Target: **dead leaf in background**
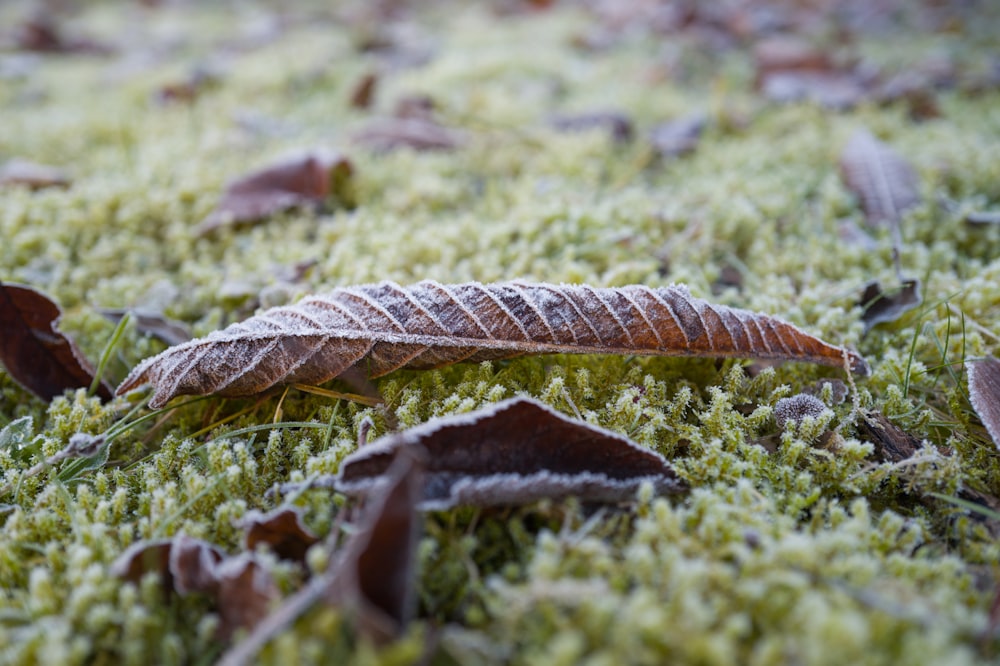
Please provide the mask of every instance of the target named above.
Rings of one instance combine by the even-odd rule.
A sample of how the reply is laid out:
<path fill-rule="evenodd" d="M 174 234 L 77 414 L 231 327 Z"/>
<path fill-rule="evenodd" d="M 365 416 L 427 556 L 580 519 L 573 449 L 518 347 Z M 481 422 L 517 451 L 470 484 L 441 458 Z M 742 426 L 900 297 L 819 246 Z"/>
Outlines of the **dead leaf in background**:
<path fill-rule="evenodd" d="M 213 69 L 205 66 L 195 67 L 183 80 L 161 86 L 155 93 L 155 99 L 159 104 L 178 103 L 192 104 L 201 94 L 218 86 L 221 80 L 221 75 Z"/>
<path fill-rule="evenodd" d="M 970 401 L 976 412 L 996 446 L 1000 449 L 1000 360 L 992 356 L 979 359 L 966 359 Z"/>
<path fill-rule="evenodd" d="M 831 56 L 801 38 L 791 35 L 781 35 L 767 38 L 758 43 L 754 50 L 756 70 L 755 87 L 766 97 L 774 102 L 787 103 L 804 100 L 813 102 L 832 109 L 846 109 L 852 107 L 864 99 L 866 92 L 865 85 L 855 73 L 847 68 L 838 67 Z"/>
<path fill-rule="evenodd" d="M 79 54 L 106 55 L 112 53 L 113 49 L 109 46 L 86 38 L 68 37 L 59 25 L 49 16 L 40 13 L 16 28 L 14 39 L 16 48 L 25 51 L 54 54 Z"/>
<path fill-rule="evenodd" d="M 298 510 L 288 507 L 264 514 L 252 510 L 240 522 L 245 531 L 244 542 L 245 549 L 252 552 L 259 544 L 264 544 L 281 558 L 304 563 L 307 550 L 320 540 L 302 524 L 301 514 Z"/>
<path fill-rule="evenodd" d="M 322 384 L 356 365 L 365 369 L 374 378 L 401 368 L 429 369 L 463 361 L 475 362 L 550 353 L 633 354 L 668 356 L 745 357 L 810 362 L 842 368 L 846 360 L 854 373 L 866 374 L 869 366 L 858 354 L 826 343 L 781 320 L 760 313 L 720 306 L 693 297 L 682 285 L 655 289 L 639 285 L 611 288 L 522 282 L 443 284 L 427 281 L 406 288 L 391 282 L 338 289 L 324 295 L 307 298 L 292 306 L 273 308 L 243 322 L 167 350 L 139 364 L 117 390 L 122 394 L 151 382 L 156 390 L 148 405 L 156 409 L 178 395 L 248 396 L 285 384 Z"/>
<path fill-rule="evenodd" d="M 855 426 L 858 438 L 873 443 L 875 459 L 885 462 L 899 462 L 911 457 L 922 448 L 921 441 L 907 433 L 893 423 L 882 414 L 874 410 L 862 412 Z"/>
<path fill-rule="evenodd" d="M 375 93 L 379 78 L 377 72 L 368 72 L 360 79 L 353 89 L 350 96 L 350 107 L 355 109 L 364 110 L 369 109 L 373 105 Z"/>
<path fill-rule="evenodd" d="M 77 347 L 74 341 L 59 331 L 57 326 L 62 313 L 58 305 L 42 293 L 28 286 L 0 282 L 0 360 L 10 376 L 22 386 L 46 402 L 70 389 L 90 387 L 94 379 L 94 368 Z M 112 390 L 102 381 L 96 393 L 105 400 L 112 399 Z"/>
<path fill-rule="evenodd" d="M 457 149 L 465 142 L 464 135 L 456 130 L 446 128 L 434 120 L 416 117 L 390 118 L 373 121 L 365 127 L 352 135 L 352 142 L 376 152 L 385 152 L 402 148 L 407 148 L 419 151 L 445 151 Z"/>
<path fill-rule="evenodd" d="M 633 135 L 633 123 L 626 114 L 615 111 L 596 111 L 594 112 L 571 115 L 558 115 L 551 117 L 548 124 L 559 132 L 580 132 L 598 129 L 606 129 L 610 134 L 615 142 L 622 143 L 630 141 Z"/>
<path fill-rule="evenodd" d="M 72 183 L 68 172 L 60 168 L 44 165 L 21 159 L 11 159 L 0 167 L 0 186 L 10 186 L 17 185 L 27 187 L 32 190 L 37 190 L 50 187 L 66 188 Z"/>
<path fill-rule="evenodd" d="M 346 205 L 354 205 L 351 194 L 353 165 L 347 158 L 337 155 L 310 154 L 282 162 L 251 173 L 230 183 L 217 207 L 198 227 L 197 234 L 204 235 L 224 226 L 252 223 L 271 215 L 294 207 L 319 207 L 331 196 L 335 196 Z"/>
<path fill-rule="evenodd" d="M 692 115 L 656 125 L 650 132 L 650 141 L 654 150 L 662 157 L 679 157 L 694 151 L 707 124 L 707 119 L 702 115 Z"/>
<path fill-rule="evenodd" d="M 903 280 L 901 288 L 897 291 L 890 294 L 883 292 L 880 283 L 876 281 L 867 284 L 858 303 L 863 309 L 862 317 L 865 335 L 875 326 L 881 323 L 894 322 L 907 312 L 922 304 L 921 283 L 916 279 Z"/>
<path fill-rule="evenodd" d="M 578 420 L 571 419 L 532 399 L 515 398 L 473 412 L 440 418 L 388 436 L 353 453 L 342 462 L 335 488 L 346 494 L 367 493 L 380 483 L 397 456 L 411 449 L 426 451 L 425 478 L 417 507 L 423 510 L 443 510 L 458 505 L 494 506 L 527 504 L 544 498 L 559 499 L 574 495 L 585 501 L 614 502 L 633 500 L 642 482 L 652 483 L 658 493 L 677 493 L 687 488 L 661 455 L 637 445 L 625 437 Z"/>
<path fill-rule="evenodd" d="M 906 211 L 920 203 L 919 179 L 913 167 L 901 156 L 866 130 L 859 130 L 851 138 L 840 156 L 840 170 L 843 181 L 858 198 L 869 223 L 875 226 L 886 224 L 898 225 Z"/>
<path fill-rule="evenodd" d="M 153 312 L 147 310 L 130 308 L 98 308 L 97 310 L 103 317 L 116 324 L 128 313 L 137 330 L 141 333 L 151 335 L 159 339 L 168 345 L 178 345 L 191 339 L 191 334 L 187 326 L 178 321 L 167 318 L 161 313 Z"/>

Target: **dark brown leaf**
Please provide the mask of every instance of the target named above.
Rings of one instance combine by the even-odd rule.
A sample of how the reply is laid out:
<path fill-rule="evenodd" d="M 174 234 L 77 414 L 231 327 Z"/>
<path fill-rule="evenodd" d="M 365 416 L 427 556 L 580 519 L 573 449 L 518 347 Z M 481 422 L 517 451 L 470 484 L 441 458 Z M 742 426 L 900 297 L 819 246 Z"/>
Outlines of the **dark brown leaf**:
<path fill-rule="evenodd" d="M 63 31 L 51 18 L 43 14 L 39 14 L 18 27 L 15 36 L 15 44 L 20 50 L 54 54 L 84 54 L 105 55 L 111 53 L 112 49 L 107 45 L 86 38 L 68 37 Z"/>
<path fill-rule="evenodd" d="M 406 147 L 418 151 L 453 150 L 464 144 L 464 135 L 455 130 L 449 129 L 432 120 L 412 117 L 410 118 L 391 118 L 374 121 L 351 137 L 353 142 L 376 152 L 385 152 Z"/>
<path fill-rule="evenodd" d="M 799 361 L 842 367 L 846 361 L 854 372 L 866 375 L 869 366 L 858 354 L 826 343 L 778 319 L 763 314 L 716 305 L 693 297 L 683 285 L 654 289 L 638 285 L 616 288 L 520 282 L 446 285 L 428 280 L 405 288 L 390 282 L 339 289 L 322 296 L 312 296 L 292 306 L 273 308 L 243 322 L 167 350 L 137 366 L 117 389 L 121 394 L 152 382 L 156 391 L 149 404 L 155 408 L 180 395 L 252 396 L 279 384 L 321 384 L 358 365 L 375 378 L 401 368 L 430 369 L 462 361 L 479 362 L 529 354 L 562 353 L 634 354 L 672 356 L 745 357 Z"/>
<path fill-rule="evenodd" d="M 361 78 L 355 86 L 350 96 L 350 106 L 355 109 L 363 110 L 368 109 L 373 105 L 375 93 L 379 78 L 377 72 L 368 72 Z"/>
<path fill-rule="evenodd" d="M 252 223 L 284 210 L 297 207 L 319 207 L 331 196 L 336 196 L 343 203 L 351 205 L 351 182 L 353 167 L 349 160 L 341 156 L 309 154 L 282 162 L 252 173 L 229 184 L 223 197 L 215 209 L 198 227 L 198 235 L 204 235 L 226 225 Z"/>
<path fill-rule="evenodd" d="M 873 443 L 875 459 L 885 462 L 899 462 L 913 456 L 922 446 L 920 440 L 907 433 L 887 419 L 884 415 L 876 411 L 862 412 L 856 426 L 858 438 Z"/>
<path fill-rule="evenodd" d="M 305 563 L 306 553 L 311 546 L 318 542 L 318 538 L 307 529 L 302 522 L 300 512 L 290 507 L 286 507 L 266 514 L 251 512 L 243 519 L 242 525 L 245 530 L 244 545 L 246 550 L 253 551 L 260 544 L 266 545 L 281 558 Z"/>
<path fill-rule="evenodd" d="M 883 224 L 898 225 L 906 211 L 920 203 L 919 181 L 916 172 L 901 156 L 866 130 L 860 130 L 852 136 L 840 157 L 840 167 L 842 178 L 849 189 L 858 196 L 869 223 L 876 225 Z"/>
<path fill-rule="evenodd" d="M 903 281 L 901 288 L 896 292 L 889 294 L 883 292 L 880 283 L 876 281 L 867 284 L 858 304 L 863 308 L 862 318 L 865 335 L 877 324 L 896 321 L 905 313 L 917 307 L 922 303 L 921 284 L 918 279 L 909 279 Z"/>
<path fill-rule="evenodd" d="M 420 496 L 419 509 L 440 510 L 463 504 L 485 506 L 526 504 L 545 498 L 561 499 L 571 495 L 593 502 L 615 502 L 633 500 L 642 482 L 651 482 L 657 492 L 682 492 L 686 487 L 661 455 L 644 448 L 622 436 L 581 421 L 570 419 L 529 398 L 514 398 L 471 413 L 445 417 L 390 435 L 355 452 L 343 461 L 335 486 L 348 495 L 368 492 L 379 483 L 398 455 L 411 449 L 426 450 L 425 481 Z"/>
<path fill-rule="evenodd" d="M 14 159 L 5 163 L 0 169 L 0 186 L 15 185 L 28 187 L 31 191 L 50 187 L 57 187 L 64 188 L 69 186 L 71 181 L 68 172 L 60 168 L 43 165 L 20 159 Z"/>
<path fill-rule="evenodd" d="M 209 68 L 202 66 L 196 68 L 182 80 L 161 86 L 155 93 L 155 100 L 161 104 L 178 103 L 190 104 L 194 102 L 201 94 L 217 86 L 221 79 L 219 73 Z"/>
<path fill-rule="evenodd" d="M 179 534 L 172 539 L 144 541 L 134 544 L 111 564 L 111 574 L 137 584 L 146 573 L 156 572 L 161 578 L 165 592 L 183 596 L 194 593 L 208 595 L 213 601 L 221 618 L 217 634 L 221 640 L 228 640 L 236 630 L 243 628 L 250 629 L 267 615 L 271 603 L 279 594 L 270 576 L 251 554 L 246 553 L 230 558 L 217 547 L 204 541 Z"/>
<path fill-rule="evenodd" d="M 699 115 L 695 115 L 677 119 L 657 125 L 651 130 L 650 141 L 657 154 L 663 157 L 678 157 L 693 152 L 699 141 L 706 124 L 706 117 Z"/>
<path fill-rule="evenodd" d="M 968 378 L 970 401 L 997 447 L 1000 448 L 1000 360 L 992 356 L 979 359 L 967 359 L 966 366 Z"/>
<path fill-rule="evenodd" d="M 754 48 L 754 57 L 756 68 L 756 84 L 759 88 L 766 77 L 776 72 L 801 71 L 812 71 L 817 72 L 832 71 L 835 66 L 830 56 L 805 40 L 791 35 L 781 35 L 769 37 L 757 43 Z"/>
<path fill-rule="evenodd" d="M 579 132 L 605 128 L 616 142 L 623 143 L 630 141 L 633 135 L 633 125 L 628 116 L 623 113 L 615 111 L 596 111 L 592 112 L 574 115 L 556 115 L 549 120 L 549 124 L 555 129 L 562 132 Z"/>
<path fill-rule="evenodd" d="M 185 325 L 177 321 L 167 318 L 160 313 L 136 308 L 99 308 L 98 312 L 108 320 L 117 323 L 128 313 L 140 333 L 151 335 L 170 345 L 178 345 L 191 339 L 191 333 Z"/>
<path fill-rule="evenodd" d="M 399 635 L 405 627 L 414 609 L 414 583 L 416 559 L 415 553 L 420 522 L 416 509 L 424 487 L 423 474 L 424 455 L 418 450 L 407 449 L 387 463 L 381 485 L 368 487 L 373 492 L 360 529 L 349 541 L 328 594 L 328 600 L 337 605 L 354 606 L 358 615 L 359 629 L 377 642 L 381 642 Z"/>
<path fill-rule="evenodd" d="M 61 312 L 57 304 L 40 292 L 28 286 L 0 282 L 0 360 L 10 376 L 27 389 L 44 400 L 51 400 L 66 390 L 90 386 L 94 378 L 94 369 L 77 347 L 73 340 L 61 333 L 57 327 Z M 105 399 L 112 399 L 111 388 L 102 382 L 98 388 L 98 395 Z"/>

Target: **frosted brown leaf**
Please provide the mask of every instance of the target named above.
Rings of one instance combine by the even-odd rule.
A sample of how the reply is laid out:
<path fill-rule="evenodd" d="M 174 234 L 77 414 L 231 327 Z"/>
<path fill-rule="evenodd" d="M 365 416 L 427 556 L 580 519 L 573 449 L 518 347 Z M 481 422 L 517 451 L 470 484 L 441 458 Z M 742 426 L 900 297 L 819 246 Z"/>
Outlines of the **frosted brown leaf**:
<path fill-rule="evenodd" d="M 897 225 L 906 211 L 920 202 L 919 183 L 918 176 L 910 164 L 890 147 L 877 139 L 868 130 L 860 130 L 853 135 L 844 149 L 840 159 L 841 174 L 845 183 L 857 196 L 869 222 L 874 225 L 885 224 Z"/>
<path fill-rule="evenodd" d="M 692 296 L 684 285 L 653 289 L 637 285 L 615 288 L 521 282 L 444 284 L 426 281 L 406 287 L 390 282 L 338 289 L 324 295 L 309 297 L 295 305 L 274 308 L 209 335 L 168 349 L 138 365 L 118 388 L 119 395 L 151 382 L 155 390 L 149 406 L 158 407 L 179 395 L 249 396 L 279 385 L 323 383 L 358 365 L 374 378 L 401 368 L 430 369 L 462 361 L 477 362 L 502 359 L 528 354 L 563 353 L 630 354 L 673 356 L 746 357 L 810 362 L 842 367 L 846 359 L 854 373 L 867 374 L 868 366 L 859 354 L 828 344 L 783 321 L 764 314 L 712 304 Z"/>

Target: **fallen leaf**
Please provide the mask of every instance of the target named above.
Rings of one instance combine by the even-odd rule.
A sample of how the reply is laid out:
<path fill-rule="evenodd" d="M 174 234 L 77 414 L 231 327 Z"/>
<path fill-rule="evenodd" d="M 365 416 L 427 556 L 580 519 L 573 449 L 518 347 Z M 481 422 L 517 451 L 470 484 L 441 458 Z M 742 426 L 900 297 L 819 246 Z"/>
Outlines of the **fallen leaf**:
<path fill-rule="evenodd" d="M 61 29 L 52 18 L 43 14 L 38 14 L 33 18 L 26 21 L 16 29 L 14 40 L 17 48 L 24 51 L 58 54 L 83 54 L 106 55 L 114 51 L 109 46 L 86 38 L 69 37 L 65 35 Z"/>
<path fill-rule="evenodd" d="M 759 89 L 767 75 L 777 72 L 798 71 L 832 71 L 835 66 L 830 56 L 805 40 L 793 35 L 779 35 L 766 38 L 756 44 L 753 51 L 756 70 L 756 84 Z"/>
<path fill-rule="evenodd" d="M 147 573 L 154 572 L 160 576 L 165 594 L 175 593 L 182 596 L 190 594 L 204 594 L 212 599 L 220 617 L 217 635 L 222 640 L 229 640 L 237 629 L 251 629 L 267 615 L 272 601 L 278 597 L 278 590 L 270 576 L 252 554 L 245 553 L 230 557 L 217 547 L 207 542 L 189 537 L 181 533 L 170 539 L 142 541 L 132 545 L 113 562 L 110 569 L 112 575 L 138 584 Z"/>
<path fill-rule="evenodd" d="M 887 419 L 884 415 L 876 411 L 863 411 L 856 425 L 857 435 L 861 440 L 871 442 L 874 446 L 874 455 L 876 459 L 885 462 L 899 462 L 913 456 L 922 446 L 921 441 L 907 433 Z"/>
<path fill-rule="evenodd" d="M 606 128 L 615 142 L 622 143 L 630 141 L 633 135 L 633 123 L 626 114 L 616 111 L 597 111 L 593 112 L 571 115 L 557 115 L 550 118 L 549 125 L 560 132 L 580 132 Z"/>
<path fill-rule="evenodd" d="M 987 356 L 980 359 L 966 359 L 970 401 L 997 447 L 1000 448 L 1000 360 L 992 356 Z"/>
<path fill-rule="evenodd" d="M 866 93 L 865 85 L 852 74 L 840 72 L 782 71 L 766 75 L 761 84 L 762 94 L 771 101 L 782 103 L 790 103 L 802 101 L 809 101 L 829 109 L 840 110 L 850 109 L 865 99 Z"/>
<path fill-rule="evenodd" d="M 90 386 L 94 379 L 94 368 L 78 349 L 74 341 L 59 331 L 57 325 L 62 314 L 59 306 L 42 293 L 28 286 L 0 282 L 0 360 L 10 376 L 28 390 L 48 402 L 66 390 Z M 101 381 L 98 387 L 98 396 L 109 400 L 113 396 L 110 387 Z"/>
<path fill-rule="evenodd" d="M 352 142 L 377 152 L 385 152 L 402 148 L 408 148 L 419 151 L 453 150 L 464 144 L 464 135 L 455 130 L 449 129 L 432 120 L 415 117 L 391 118 L 374 121 L 364 128 L 352 135 Z"/>
<path fill-rule="evenodd" d="M 217 207 L 198 227 L 197 234 L 204 235 L 226 225 L 252 223 L 278 212 L 296 207 L 319 207 L 332 195 L 348 205 L 354 204 L 350 195 L 353 166 L 347 158 L 341 156 L 310 153 L 256 171 L 230 183 Z"/>
<path fill-rule="evenodd" d="M 368 72 L 357 83 L 351 93 L 350 98 L 350 107 L 356 109 L 362 110 L 369 109 L 373 105 L 375 93 L 379 78 L 377 72 Z"/>
<path fill-rule="evenodd" d="M 113 323 L 117 323 L 128 313 L 140 333 L 151 335 L 170 345 L 178 345 L 191 339 L 190 331 L 185 325 L 177 321 L 167 318 L 161 313 L 135 308 L 100 308 L 96 311 Z"/>
<path fill-rule="evenodd" d="M 189 104 L 193 102 L 203 93 L 217 86 L 221 79 L 220 74 L 211 68 L 202 66 L 196 68 L 182 80 L 176 82 L 163 85 L 156 91 L 155 96 L 156 101 L 162 104 L 173 103 L 184 103 Z"/>
<path fill-rule="evenodd" d="M 885 224 L 898 225 L 906 211 L 920 203 L 919 180 L 915 171 L 901 156 L 866 130 L 859 130 L 851 138 L 841 154 L 840 161 L 841 176 L 849 189 L 858 196 L 869 223 L 875 225 Z"/>
<path fill-rule="evenodd" d="M 641 484 L 649 481 L 659 493 L 674 493 L 687 489 L 667 462 L 658 454 L 635 444 L 625 437 L 578 420 L 569 419 L 533 399 L 515 398 L 469 413 L 440 418 L 388 436 L 353 453 L 343 460 L 335 485 L 344 494 L 363 494 L 376 487 L 399 454 L 411 449 L 426 450 L 425 479 L 418 507 L 424 510 L 440 510 L 463 504 L 483 506 L 526 504 L 545 498 L 561 499 L 571 495 L 593 502 L 616 502 L 633 500 Z"/>
<path fill-rule="evenodd" d="M 663 157 L 679 157 L 694 151 L 699 141 L 707 122 L 705 117 L 701 115 L 693 115 L 658 124 L 651 130 L 650 141 L 655 152 Z"/>
<path fill-rule="evenodd" d="M 917 307 L 922 303 L 921 284 L 918 279 L 908 279 L 903 281 L 901 288 L 896 292 L 889 294 L 883 292 L 880 283 L 876 281 L 867 284 L 858 303 L 863 309 L 862 318 L 865 335 L 877 324 L 897 321 L 905 313 Z"/>
<path fill-rule="evenodd" d="M 281 558 L 304 563 L 307 550 L 319 541 L 317 537 L 303 525 L 299 510 L 287 507 L 265 514 L 254 511 L 249 512 L 240 523 L 245 530 L 244 543 L 245 550 L 253 552 L 260 543 L 266 545 Z"/>
<path fill-rule="evenodd" d="M 634 354 L 672 356 L 744 357 L 810 362 L 842 368 L 846 361 L 855 373 L 866 374 L 869 367 L 859 354 L 826 343 L 781 320 L 759 313 L 715 305 L 693 297 L 683 285 L 655 289 L 638 285 L 616 288 L 520 282 L 446 285 L 428 280 L 406 288 L 391 282 L 338 289 L 325 295 L 306 298 L 295 305 L 274 308 L 213 334 L 168 349 L 136 366 L 117 390 L 121 394 L 152 382 L 156 391 L 149 404 L 156 409 L 178 395 L 252 396 L 279 384 L 322 384 L 356 365 L 365 369 L 374 378 L 401 368 L 430 369 L 462 361 L 479 362 L 529 354 L 560 353 Z"/>
<path fill-rule="evenodd" d="M 11 159 L 0 168 L 0 186 L 25 186 L 32 190 L 37 190 L 50 187 L 57 187 L 64 188 L 69 186 L 71 182 L 69 174 L 66 170 L 55 167 L 44 165 L 21 159 Z"/>
<path fill-rule="evenodd" d="M 339 606 L 353 606 L 358 614 L 359 630 L 377 642 L 384 642 L 399 635 L 406 626 L 414 609 L 416 550 L 420 520 L 415 510 L 423 488 L 423 456 L 416 451 L 406 450 L 387 463 L 383 481 L 372 494 L 361 526 L 345 547 L 345 553 L 329 589 L 327 601 Z"/>

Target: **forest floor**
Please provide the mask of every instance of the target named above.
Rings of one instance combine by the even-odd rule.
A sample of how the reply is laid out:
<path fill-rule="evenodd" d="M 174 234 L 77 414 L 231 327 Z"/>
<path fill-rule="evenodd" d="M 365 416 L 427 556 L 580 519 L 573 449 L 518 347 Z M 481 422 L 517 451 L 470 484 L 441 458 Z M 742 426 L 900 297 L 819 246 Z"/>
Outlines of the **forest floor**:
<path fill-rule="evenodd" d="M 203 336 L 263 310 L 343 286 L 377 283 L 535 281 L 603 286 L 686 284 L 696 298 L 773 315 L 867 359 L 868 377 L 800 362 L 567 353 L 390 373 L 366 386 L 342 381 L 248 398 L 207 397 L 150 409 L 146 390 L 106 399 L 78 387 L 41 399 L 11 375 L 36 362 L 6 357 L 0 376 L 0 663 L 212 663 L 257 634 L 259 663 L 772 664 L 978 664 L 1000 660 L 1000 452 L 971 401 L 966 361 L 1000 354 L 1000 9 L 991 2 L 567 2 L 33 2 L 0 4 L 0 280 L 44 291 L 63 310 L 59 325 L 113 388 L 138 364 L 180 337 Z M 387 634 L 366 626 L 366 594 L 322 596 L 292 613 L 288 602 L 333 568 L 357 526 L 357 502 L 316 481 L 336 473 L 367 427 L 367 440 L 517 396 L 530 396 L 566 416 L 621 435 L 663 456 L 690 490 L 657 497 L 648 483 L 630 501 L 600 505 L 585 498 L 421 513 L 412 568 L 368 573 L 398 581 L 413 603 Z M 306 206 L 213 216 L 229 181 L 307 152 L 342 164 Z M 289 507 L 318 542 L 294 532 L 300 557 L 287 559 L 273 542 L 246 543 L 247 518 Z M 123 573 L 122 553 L 152 542 L 180 554 L 183 537 L 206 568 L 186 573 L 168 556 Z M 215 562 L 254 562 L 244 589 L 268 593 L 234 600 L 215 578 L 199 587 L 181 576 L 216 575 Z M 809 418 L 775 419 L 778 402 L 806 391 L 822 402 Z M 853 168 L 844 148 L 859 136 L 878 158 Z M 885 297 L 875 306 L 863 294 L 874 281 Z M 132 310 L 122 327 L 104 311 Z M 263 640 L 260 619 L 277 625 Z"/>

